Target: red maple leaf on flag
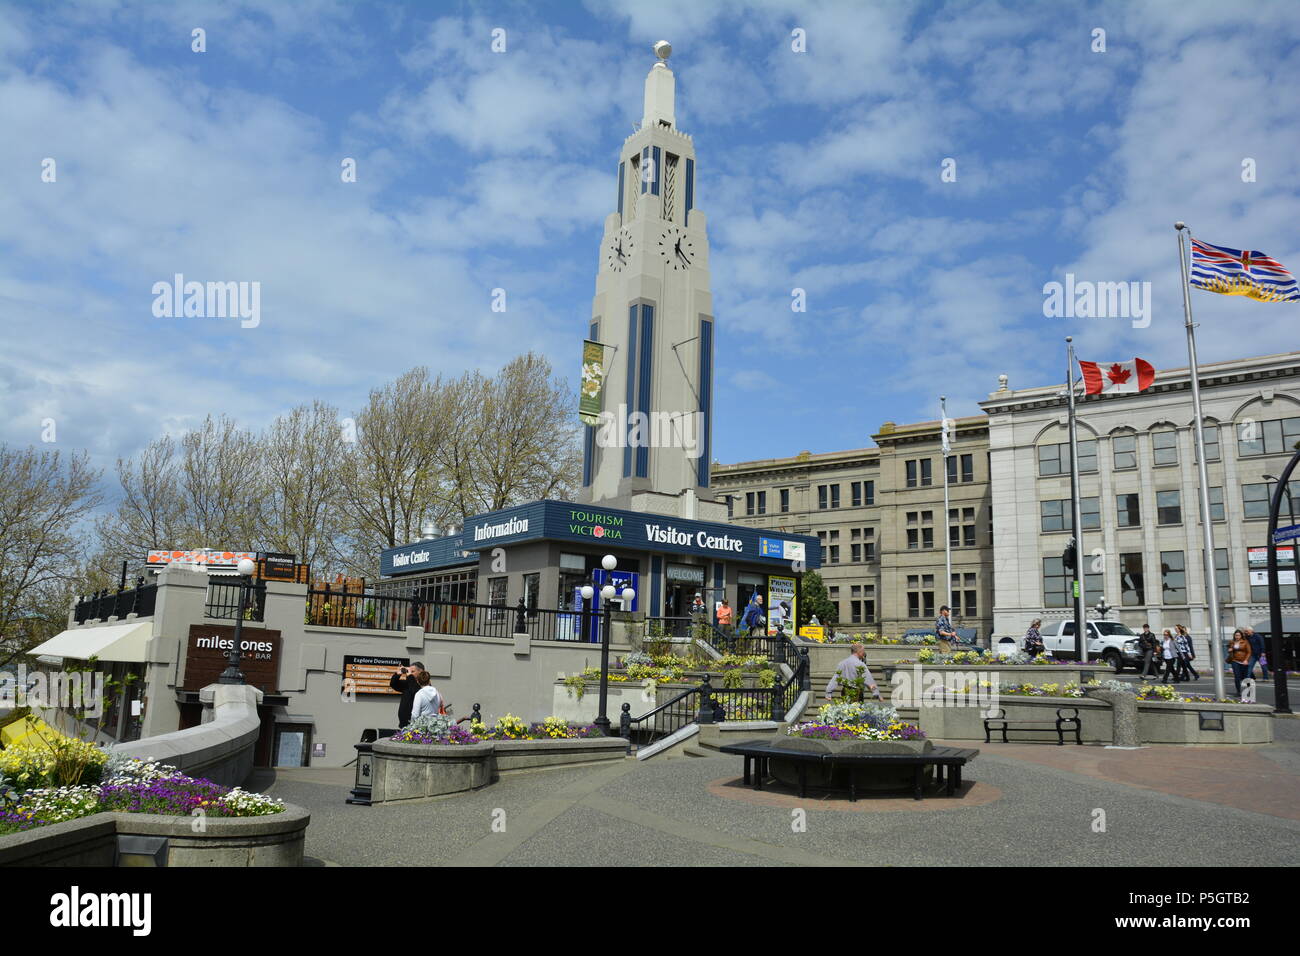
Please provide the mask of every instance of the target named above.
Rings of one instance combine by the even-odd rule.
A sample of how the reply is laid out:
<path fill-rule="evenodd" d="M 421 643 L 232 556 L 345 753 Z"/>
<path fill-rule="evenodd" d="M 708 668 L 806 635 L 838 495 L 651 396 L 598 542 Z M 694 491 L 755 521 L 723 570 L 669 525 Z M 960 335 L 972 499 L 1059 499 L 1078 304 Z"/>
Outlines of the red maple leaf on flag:
<path fill-rule="evenodd" d="M 1119 385 L 1125 384 L 1131 376 L 1131 371 L 1118 364 L 1113 364 L 1107 373 L 1107 376 L 1112 383 Z"/>

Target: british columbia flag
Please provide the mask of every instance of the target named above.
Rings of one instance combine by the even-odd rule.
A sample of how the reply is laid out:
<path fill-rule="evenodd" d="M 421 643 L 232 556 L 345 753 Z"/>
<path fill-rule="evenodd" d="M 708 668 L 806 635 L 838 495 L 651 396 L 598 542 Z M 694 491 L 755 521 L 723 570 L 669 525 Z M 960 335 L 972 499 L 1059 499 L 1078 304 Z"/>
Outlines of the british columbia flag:
<path fill-rule="evenodd" d="M 1300 301 L 1300 292 L 1295 277 L 1276 260 L 1258 251 L 1246 251 L 1214 245 L 1192 237 L 1192 267 L 1189 285 L 1208 291 L 1231 295 L 1242 295 L 1264 302 Z"/>

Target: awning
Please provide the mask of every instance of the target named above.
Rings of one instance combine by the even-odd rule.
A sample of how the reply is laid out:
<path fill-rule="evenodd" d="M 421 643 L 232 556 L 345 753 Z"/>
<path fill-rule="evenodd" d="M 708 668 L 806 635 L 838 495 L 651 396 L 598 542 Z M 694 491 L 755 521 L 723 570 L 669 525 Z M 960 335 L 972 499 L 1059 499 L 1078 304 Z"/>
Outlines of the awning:
<path fill-rule="evenodd" d="M 85 627 L 66 630 L 28 652 L 29 654 L 83 660 L 95 657 L 103 661 L 142 663 L 146 660 L 145 651 L 153 629 L 153 620 L 147 620 L 99 627 Z"/>

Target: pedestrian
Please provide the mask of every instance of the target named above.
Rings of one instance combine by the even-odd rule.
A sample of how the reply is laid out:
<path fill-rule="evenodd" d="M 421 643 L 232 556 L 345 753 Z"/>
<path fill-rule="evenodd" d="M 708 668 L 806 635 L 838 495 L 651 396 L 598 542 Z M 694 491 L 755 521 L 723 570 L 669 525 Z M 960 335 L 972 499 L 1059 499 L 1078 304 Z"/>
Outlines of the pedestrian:
<path fill-rule="evenodd" d="M 941 654 L 951 654 L 951 642 L 956 640 L 956 634 L 950 618 L 950 608 L 945 605 L 940 608 L 940 615 L 935 624 L 936 636 L 938 640 L 938 649 Z"/>
<path fill-rule="evenodd" d="M 741 621 L 742 627 L 748 628 L 748 637 L 752 638 L 756 630 L 765 626 L 766 619 L 763 613 L 763 598 L 756 590 L 751 596 Z"/>
<path fill-rule="evenodd" d="M 1236 694 L 1240 698 L 1242 681 L 1249 675 L 1247 665 L 1251 658 L 1252 649 L 1250 643 L 1243 630 L 1239 628 L 1234 631 L 1228 648 L 1226 661 L 1232 668 L 1236 689 Z"/>
<path fill-rule="evenodd" d="M 445 703 L 437 689 L 432 683 L 431 674 L 422 669 L 416 677 L 419 688 L 413 699 L 412 720 L 424 716 L 432 716 L 446 713 Z"/>
<path fill-rule="evenodd" d="M 864 687 L 870 690 L 877 700 L 882 700 L 877 684 L 865 662 L 865 645 L 855 642 L 850 649 L 850 656 L 843 660 L 837 667 L 826 687 L 826 696 L 829 701 L 835 699 L 836 693 L 844 689 L 846 684 L 863 679 Z"/>
<path fill-rule="evenodd" d="M 1024 650 L 1032 658 L 1036 657 L 1044 652 L 1045 646 L 1040 631 L 1041 623 L 1041 619 L 1034 619 L 1026 633 L 1024 641 Z"/>
<path fill-rule="evenodd" d="M 1177 646 L 1181 673 L 1180 680 L 1199 680 L 1199 674 L 1191 663 L 1195 658 L 1193 642 L 1187 628 L 1183 625 L 1176 625 L 1175 641 Z"/>
<path fill-rule="evenodd" d="M 1156 657 L 1156 653 L 1160 646 L 1160 642 L 1151 631 L 1148 623 L 1144 623 L 1139 638 L 1139 648 L 1143 654 L 1142 678 L 1152 678 L 1156 677 L 1156 671 L 1153 667 Z"/>
<path fill-rule="evenodd" d="M 701 594 L 698 591 L 694 596 L 690 609 L 690 613 L 697 623 L 702 622 L 707 612 L 707 608 Z"/>
<path fill-rule="evenodd" d="M 733 622 L 734 610 L 725 598 L 721 601 L 721 605 L 717 611 L 718 626 L 725 632 L 730 632 Z"/>
<path fill-rule="evenodd" d="M 1267 664 L 1264 659 L 1265 645 L 1262 637 L 1256 633 L 1253 627 L 1246 626 L 1243 630 L 1245 636 L 1251 647 L 1252 655 L 1247 668 L 1247 675 L 1253 677 L 1256 663 L 1261 663 L 1262 679 L 1268 680 Z"/>
<path fill-rule="evenodd" d="M 1163 676 L 1161 683 L 1165 684 L 1177 681 L 1177 647 L 1170 629 L 1165 628 L 1161 642 L 1161 657 L 1164 669 Z"/>
<path fill-rule="evenodd" d="M 425 670 L 421 662 L 413 662 L 408 666 L 401 667 L 398 672 L 390 677 L 390 688 L 402 695 L 398 711 L 399 728 L 405 727 L 410 721 L 413 708 L 414 697 L 420 688 L 417 676 Z"/>

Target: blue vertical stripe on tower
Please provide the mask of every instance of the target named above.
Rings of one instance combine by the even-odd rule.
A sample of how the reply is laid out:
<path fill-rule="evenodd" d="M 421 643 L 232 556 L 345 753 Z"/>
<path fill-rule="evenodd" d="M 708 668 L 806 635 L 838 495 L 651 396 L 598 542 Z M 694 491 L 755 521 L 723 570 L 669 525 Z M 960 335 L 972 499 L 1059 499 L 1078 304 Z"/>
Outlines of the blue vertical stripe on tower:
<path fill-rule="evenodd" d="M 685 210 L 687 214 L 685 220 L 685 224 L 689 227 L 689 212 L 693 207 L 694 167 L 694 160 L 687 157 L 686 164 L 685 203 Z"/>
<path fill-rule="evenodd" d="M 636 354 L 637 340 L 637 305 L 632 305 L 629 309 L 629 332 L 627 361 L 626 409 L 629 413 L 635 406 L 637 374 Z M 632 473 L 632 450 L 630 445 L 626 443 L 626 430 L 629 424 L 625 421 L 620 421 L 617 426 L 622 432 L 624 440 L 623 477 L 630 477 Z"/>
<path fill-rule="evenodd" d="M 709 465 L 711 458 L 710 440 L 711 432 L 711 394 L 713 359 L 712 353 L 713 343 L 713 321 L 702 319 L 700 331 L 699 375 L 699 432 L 698 437 L 700 456 L 697 460 L 697 482 L 702 487 L 709 487 L 710 481 Z"/>
<path fill-rule="evenodd" d="M 638 392 L 637 410 L 642 413 L 643 432 L 649 431 L 651 401 L 654 311 L 653 305 L 643 304 L 641 308 L 641 334 L 640 377 Z M 643 434 L 643 440 L 636 450 L 636 477 L 648 477 L 649 435 Z"/>
<path fill-rule="evenodd" d="M 659 184 L 661 164 L 661 152 L 660 147 L 652 147 L 652 158 L 653 164 L 652 169 L 651 192 L 655 195 L 659 195 Z"/>
<path fill-rule="evenodd" d="M 585 426 L 582 487 L 587 487 L 591 485 L 594 466 L 596 426 Z M 594 341 L 599 341 L 599 322 L 591 322 L 589 340 Z"/>
<path fill-rule="evenodd" d="M 620 218 L 620 225 L 622 220 L 624 205 L 625 173 L 626 162 L 620 161 L 619 168 L 617 207 Z"/>

